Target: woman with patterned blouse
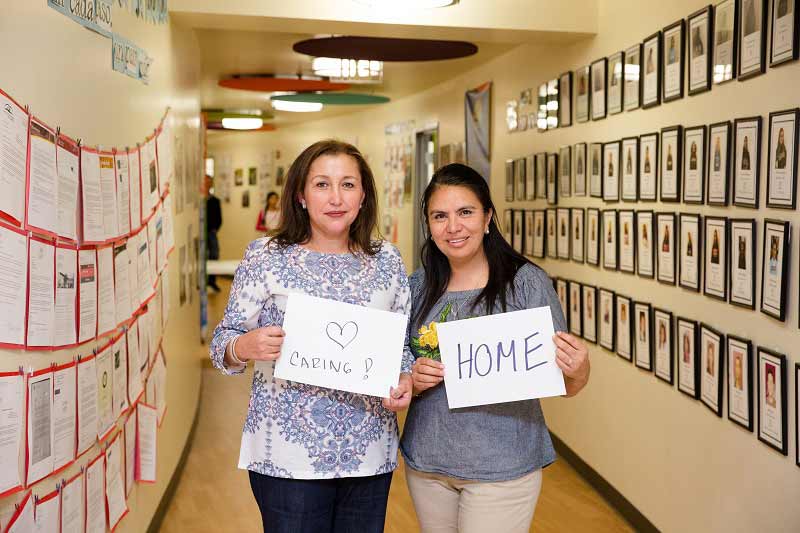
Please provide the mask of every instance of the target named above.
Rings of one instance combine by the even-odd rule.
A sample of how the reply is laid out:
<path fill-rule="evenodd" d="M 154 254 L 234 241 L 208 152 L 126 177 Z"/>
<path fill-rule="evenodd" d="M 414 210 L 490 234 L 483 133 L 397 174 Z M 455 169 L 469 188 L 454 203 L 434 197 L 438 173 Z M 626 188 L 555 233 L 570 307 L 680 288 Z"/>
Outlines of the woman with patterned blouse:
<path fill-rule="evenodd" d="M 282 204 L 283 219 L 275 237 L 253 240 L 236 272 L 224 317 L 215 330 L 210 351 L 213 364 L 225 374 L 241 374 L 250 359 L 255 362 L 251 395 L 242 438 L 239 467 L 248 470 L 252 489 L 262 515 L 265 532 L 382 532 L 392 471 L 397 467 L 398 431 L 395 411 L 407 408 L 411 392 L 411 351 L 404 352 L 399 385 L 384 399 L 281 380 L 273 376 L 274 362 L 279 356 L 284 336 L 282 326 L 287 295 L 293 292 L 405 314 L 410 310 L 409 288 L 405 268 L 397 249 L 387 242 L 371 240 L 376 224 L 377 200 L 372 172 L 355 146 L 328 139 L 308 147 L 289 168 Z"/>

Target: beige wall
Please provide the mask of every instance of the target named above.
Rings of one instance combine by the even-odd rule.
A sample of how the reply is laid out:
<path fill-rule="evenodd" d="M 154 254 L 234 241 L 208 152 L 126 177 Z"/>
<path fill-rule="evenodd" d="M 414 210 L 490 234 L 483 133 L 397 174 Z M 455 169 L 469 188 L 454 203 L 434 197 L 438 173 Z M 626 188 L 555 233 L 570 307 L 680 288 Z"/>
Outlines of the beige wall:
<path fill-rule="evenodd" d="M 597 285 L 671 310 L 676 315 L 705 322 L 724 333 L 736 333 L 788 356 L 789 457 L 785 457 L 758 441 L 757 436 L 710 412 L 706 407 L 598 346 L 589 347 L 594 369 L 590 385 L 578 398 L 546 400 L 545 406 L 550 428 L 628 499 L 659 528 L 665 531 L 791 531 L 800 523 L 800 470 L 795 465 L 793 364 L 800 359 L 793 349 L 800 337 L 797 328 L 797 253 L 791 252 L 789 307 L 786 323 L 651 280 L 562 261 L 538 260 L 550 274 Z M 676 124 L 691 126 L 756 115 L 797 106 L 796 87 L 800 74 L 800 62 L 774 69 L 754 79 L 717 86 L 710 92 L 647 110 L 638 110 L 548 133 L 528 132 L 507 134 L 504 122 L 505 102 L 518 96 L 520 91 L 640 42 L 643 38 L 706 5 L 698 0 L 666 2 L 602 1 L 598 3 L 598 36 L 567 48 L 523 46 L 462 76 L 417 95 L 357 114 L 249 136 L 246 141 L 230 133 L 213 144 L 243 155 L 255 146 L 280 146 L 289 162 L 307 145 L 323 137 L 357 138 L 360 149 L 368 156 L 380 188 L 383 174 L 384 126 L 395 121 L 415 120 L 418 126 L 438 120 L 442 144 L 463 140 L 463 92 L 485 81 L 493 80 L 492 191 L 499 208 L 503 209 L 503 160 L 581 142 L 603 142 L 646 133 Z M 800 218 L 795 211 L 641 203 L 625 208 L 687 212 L 721 216 L 759 219 L 759 244 L 764 217 L 788 219 L 797 227 Z M 411 206 L 405 206 L 400 217 L 404 232 L 398 244 L 408 266 L 412 258 Z M 569 207 L 605 207 L 597 198 L 569 198 L 560 204 Z M 762 163 L 762 206 L 766 189 L 766 163 Z M 543 202 L 527 202 L 514 207 L 543 208 Z M 241 257 L 242 250 L 227 250 L 231 257 Z M 797 231 L 793 227 L 792 244 L 797 244 Z"/>
<path fill-rule="evenodd" d="M 192 31 L 169 25 L 156 26 L 136 19 L 122 9 L 114 8 L 114 30 L 148 51 L 154 59 L 149 86 L 111 70 L 111 40 L 90 31 L 50 8 L 43 2 L 8 2 L 0 19 L 0 56 L 3 66 L 0 87 L 52 126 L 59 126 L 66 135 L 82 138 L 84 143 L 124 147 L 143 140 L 157 126 L 167 107 L 172 107 L 177 133 L 197 138 L 199 125 L 199 102 L 196 89 L 199 70 L 198 46 Z M 175 251 L 164 274 L 169 277 L 170 317 L 163 344 L 168 370 L 167 400 L 168 412 L 158 433 L 157 484 L 137 484 L 128 501 L 130 512 L 122 521 L 117 531 L 145 531 L 165 490 L 186 442 L 199 398 L 200 362 L 196 356 L 199 349 L 199 299 L 195 297 L 192 305 L 179 305 L 178 249 L 186 243 L 189 223 L 197 233 L 198 212 L 188 200 L 186 208 L 174 217 Z M 0 370 L 14 369 L 23 364 L 39 368 L 51 362 L 65 362 L 79 354 L 88 355 L 97 343 L 90 342 L 75 349 L 44 353 L 1 350 Z M 70 476 L 102 450 L 96 446 L 63 473 L 40 482 L 33 487 L 33 494 L 40 495 L 54 490 L 57 481 Z M 5 515 L 21 494 L 0 500 L 0 514 Z"/>

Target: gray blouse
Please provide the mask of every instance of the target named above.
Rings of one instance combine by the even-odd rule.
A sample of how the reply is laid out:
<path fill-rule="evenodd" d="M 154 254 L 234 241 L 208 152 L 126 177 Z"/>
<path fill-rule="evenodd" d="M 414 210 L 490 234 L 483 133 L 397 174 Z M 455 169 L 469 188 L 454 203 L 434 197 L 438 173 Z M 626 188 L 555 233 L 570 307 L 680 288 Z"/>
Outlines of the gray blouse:
<path fill-rule="evenodd" d="M 441 474 L 461 479 L 485 481 L 504 481 L 518 478 L 552 463 L 555 459 L 555 454 L 539 401 L 528 400 L 449 410 L 445 387 L 443 383 L 414 398 L 409 408 L 400 447 L 407 465 L 418 471 Z M 509 291 L 507 299 L 507 312 L 546 306 L 551 308 L 555 331 L 567 331 L 564 316 L 551 280 L 543 270 L 531 263 L 519 269 L 513 283 L 514 292 Z M 481 290 L 446 292 L 420 324 L 409 324 L 407 339 L 409 346 L 419 327 L 437 319 L 445 306 L 450 303 L 452 307 L 448 320 L 487 315 L 485 308 L 471 309 L 471 303 Z M 421 268 L 409 278 L 412 298 L 412 317 L 422 303 L 422 294 L 424 290 L 424 273 Z M 501 313 L 502 309 L 497 303 L 491 314 Z M 412 346 L 414 358 L 419 356 Z"/>

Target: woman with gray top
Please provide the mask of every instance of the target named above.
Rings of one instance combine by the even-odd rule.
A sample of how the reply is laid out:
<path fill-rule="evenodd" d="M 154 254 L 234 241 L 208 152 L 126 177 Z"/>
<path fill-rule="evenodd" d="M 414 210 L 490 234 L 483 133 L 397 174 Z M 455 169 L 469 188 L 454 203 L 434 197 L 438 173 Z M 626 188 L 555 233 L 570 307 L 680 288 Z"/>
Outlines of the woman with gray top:
<path fill-rule="evenodd" d="M 449 410 L 443 379 L 445 370 L 439 358 L 436 323 L 545 306 L 550 306 L 555 328 L 556 362 L 564 374 L 567 397 L 577 394 L 589 380 L 588 350 L 582 341 L 566 332 L 566 323 L 552 284 L 547 274 L 514 250 L 502 237 L 494 217 L 495 212 L 487 183 L 476 171 L 464 165 L 452 164 L 437 170 L 425 192 L 421 204 L 429 234 L 422 250 L 423 267 L 410 277 L 412 304 L 408 341 L 415 358 L 412 374 L 415 397 L 410 406 L 401 443 L 409 488 L 422 532 L 528 532 L 541 487 L 541 469 L 555 460 L 555 454 L 538 399 Z"/>

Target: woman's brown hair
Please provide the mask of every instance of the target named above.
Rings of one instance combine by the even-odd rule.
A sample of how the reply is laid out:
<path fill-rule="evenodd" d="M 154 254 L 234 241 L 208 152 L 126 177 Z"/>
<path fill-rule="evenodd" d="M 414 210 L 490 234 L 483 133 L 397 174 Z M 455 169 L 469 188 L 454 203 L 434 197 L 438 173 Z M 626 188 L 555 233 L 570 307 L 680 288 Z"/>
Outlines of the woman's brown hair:
<path fill-rule="evenodd" d="M 371 240 L 376 230 L 377 216 L 377 194 L 372 171 L 363 156 L 355 146 L 335 139 L 326 139 L 315 143 L 308 147 L 297 157 L 289 168 L 281 202 L 282 215 L 280 225 L 270 243 L 282 247 L 305 243 L 311 238 L 311 224 L 307 210 L 302 208 L 299 202 L 299 196 L 304 190 L 311 166 L 316 159 L 325 155 L 346 155 L 352 157 L 358 165 L 364 194 L 364 200 L 356 218 L 350 226 L 348 247 L 352 253 L 363 252 L 369 255 L 375 255 L 380 250 L 380 242 Z"/>

